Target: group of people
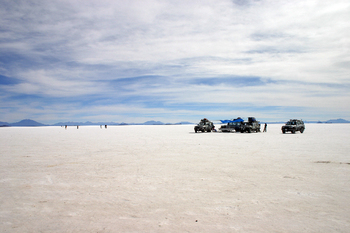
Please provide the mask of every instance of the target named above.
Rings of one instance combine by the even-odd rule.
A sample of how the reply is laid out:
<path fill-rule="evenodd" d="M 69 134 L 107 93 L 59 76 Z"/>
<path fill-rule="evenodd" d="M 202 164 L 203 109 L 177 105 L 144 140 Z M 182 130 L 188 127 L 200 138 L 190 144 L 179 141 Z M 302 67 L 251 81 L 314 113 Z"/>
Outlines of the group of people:
<path fill-rule="evenodd" d="M 68 126 L 68 125 L 63 126 L 65 127 L 66 130 Z M 103 125 L 105 126 L 103 127 L 107 129 L 107 125 Z M 101 130 L 103 126 L 101 124 L 100 126 Z M 77 129 L 79 129 L 79 125 L 77 125 Z M 62 126 L 61 125 L 61 127 L 62 127 Z"/>

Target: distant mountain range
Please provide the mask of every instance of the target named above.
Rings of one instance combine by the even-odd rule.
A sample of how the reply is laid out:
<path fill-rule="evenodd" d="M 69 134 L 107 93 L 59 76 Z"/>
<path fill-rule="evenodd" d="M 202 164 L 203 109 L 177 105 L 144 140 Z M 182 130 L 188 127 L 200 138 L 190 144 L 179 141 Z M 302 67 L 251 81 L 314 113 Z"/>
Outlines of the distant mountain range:
<path fill-rule="evenodd" d="M 80 125 L 78 126 L 89 125 L 180 125 L 195 124 L 190 122 L 185 121 L 173 124 L 174 123 L 164 123 L 160 121 L 149 121 L 142 123 L 126 123 L 104 122 L 96 122 L 96 123 L 88 121 L 86 122 L 61 122 L 54 124 L 51 125 L 45 124 L 40 123 L 30 119 L 25 119 L 18 122 L 13 123 L 1 122 L 0 120 L 0 127 L 13 126 L 65 126 L 63 125 L 71 126 L 75 126 Z M 326 124 L 333 123 L 350 123 L 350 121 L 342 119 L 329 119 L 331 120 L 323 121 L 303 121 L 306 123 L 328 123 Z M 272 124 L 279 124 L 283 123 L 284 124 L 286 122 L 267 122 L 265 123 Z M 266 122 L 261 122 L 264 123 Z"/>
<path fill-rule="evenodd" d="M 333 119 L 329 120 L 323 123 L 349 123 L 350 123 L 350 121 L 349 121 L 342 119 Z M 316 122 L 318 123 L 322 123 L 323 122 Z"/>
<path fill-rule="evenodd" d="M 49 125 L 50 124 L 43 124 L 30 119 L 25 119 L 18 122 L 13 123 L 1 122 L 0 120 L 0 127 L 13 126 L 66 126 L 64 125 L 71 126 L 75 126 L 80 125 L 78 126 L 89 125 L 175 125 L 194 124 L 190 122 L 181 122 L 173 124 L 171 123 L 164 123 L 160 121 L 149 121 L 142 123 L 127 123 L 121 122 L 123 123 L 107 122 L 89 122 L 91 121 L 83 122 L 61 122 Z"/>
<path fill-rule="evenodd" d="M 0 126 L 47 126 L 47 125 L 40 123 L 37 122 L 33 120 L 27 119 L 25 119 L 18 122 L 12 123 L 3 122 L 0 122 Z"/>
<path fill-rule="evenodd" d="M 340 119 L 332 119 L 325 121 L 310 121 L 304 120 L 304 123 L 327 123 L 325 124 L 334 123 L 350 123 L 350 121 L 339 118 Z M 283 124 L 287 122 L 287 121 L 283 122 L 266 122 L 268 124 Z M 265 122 L 261 122 L 264 123 L 265 123 Z"/>

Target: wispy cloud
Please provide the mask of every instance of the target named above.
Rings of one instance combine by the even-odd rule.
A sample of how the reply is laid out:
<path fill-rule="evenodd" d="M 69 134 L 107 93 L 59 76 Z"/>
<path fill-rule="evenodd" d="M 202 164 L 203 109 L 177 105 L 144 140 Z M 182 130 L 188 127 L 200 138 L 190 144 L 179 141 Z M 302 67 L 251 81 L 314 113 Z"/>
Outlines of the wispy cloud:
<path fill-rule="evenodd" d="M 196 121 L 198 117 L 222 118 L 254 115 L 258 118 L 279 120 L 288 119 L 293 116 L 305 119 L 325 119 L 337 117 L 350 118 L 349 102 L 350 72 L 349 37 L 350 5 L 348 1 L 250 1 L 159 1 L 155 0 L 139 1 L 89 1 L 31 1 L 21 2 L 1 1 L 0 9 L 0 120 L 10 122 L 32 117 L 50 124 L 63 119 L 75 121 L 84 120 L 132 121 L 136 122 L 149 119 L 178 121 L 185 120 Z"/>

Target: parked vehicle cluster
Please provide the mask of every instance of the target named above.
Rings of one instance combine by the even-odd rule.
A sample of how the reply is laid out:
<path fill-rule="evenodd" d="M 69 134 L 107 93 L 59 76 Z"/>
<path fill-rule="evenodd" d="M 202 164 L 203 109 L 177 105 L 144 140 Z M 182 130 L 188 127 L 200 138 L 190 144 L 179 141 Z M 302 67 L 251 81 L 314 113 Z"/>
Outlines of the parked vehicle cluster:
<path fill-rule="evenodd" d="M 225 132 L 237 132 L 244 133 L 261 132 L 261 126 L 259 121 L 257 121 L 255 117 L 248 117 L 248 121 L 245 121 L 239 117 L 235 119 L 231 120 L 220 121 L 227 124 L 221 126 L 218 131 Z M 290 131 L 293 135 L 298 131 L 303 134 L 305 127 L 303 120 L 294 119 L 290 119 L 285 125 L 283 125 L 281 129 L 283 134 Z M 216 132 L 214 124 L 206 118 L 203 118 L 194 128 L 195 133 L 200 132 Z M 264 126 L 264 132 L 266 129 L 266 123 Z"/>

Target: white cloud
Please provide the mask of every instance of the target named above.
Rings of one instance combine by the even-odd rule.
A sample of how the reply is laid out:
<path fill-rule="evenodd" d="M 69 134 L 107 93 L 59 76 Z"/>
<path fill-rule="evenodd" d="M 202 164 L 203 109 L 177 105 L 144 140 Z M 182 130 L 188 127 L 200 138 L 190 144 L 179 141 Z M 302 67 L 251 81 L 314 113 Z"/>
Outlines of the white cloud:
<path fill-rule="evenodd" d="M 320 109 L 329 108 L 338 113 L 343 112 L 343 117 L 350 117 L 345 105 L 349 102 L 348 88 L 350 84 L 349 71 L 350 5 L 349 1 L 268 1 L 159 1 L 155 0 L 139 1 L 91 1 L 58 1 L 24 2 L 17 4 L 3 2 L 0 11 L 0 53 L 7 55 L 0 56 L 0 75 L 16 78 L 22 82 L 1 87 L 9 96 L 19 94 L 37 95 L 49 98 L 87 98 L 90 103 L 127 101 L 126 106 L 135 106 L 144 96 L 150 103 L 153 99 L 166 104 L 223 104 L 259 106 L 298 106 L 302 108 L 313 107 Z M 236 88 L 231 86 L 215 84 L 210 86 L 190 84 L 189 80 L 196 78 L 261 77 L 262 79 L 274 81 L 263 86 L 248 86 Z M 122 88 L 111 85 L 110 80 L 146 75 L 157 75 L 170 82 L 166 85 L 158 79 L 151 85 L 124 82 Z M 163 107 L 156 108 L 143 102 L 144 106 L 138 111 L 148 115 L 148 110 L 158 114 L 175 111 Z M 96 95 L 101 99 L 93 99 Z M 112 111 L 109 107 L 105 112 Z M 133 113 L 131 107 L 128 112 Z"/>

